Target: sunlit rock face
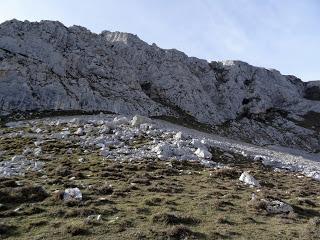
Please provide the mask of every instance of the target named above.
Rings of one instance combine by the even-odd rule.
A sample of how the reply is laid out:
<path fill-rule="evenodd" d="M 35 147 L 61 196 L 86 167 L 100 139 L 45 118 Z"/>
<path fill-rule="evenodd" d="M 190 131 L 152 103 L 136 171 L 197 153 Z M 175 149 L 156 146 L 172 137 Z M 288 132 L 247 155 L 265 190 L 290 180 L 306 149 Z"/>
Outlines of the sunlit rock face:
<path fill-rule="evenodd" d="M 311 112 L 320 113 L 319 82 L 304 83 L 296 77 L 281 75 L 279 71 L 255 67 L 240 61 L 211 62 L 188 56 L 174 49 L 167 50 L 145 43 L 134 34 L 104 31 L 98 35 L 80 26 L 66 27 L 58 22 L 48 21 L 34 22 L 11 20 L 0 25 L 0 114 L 4 115 L 19 111 L 63 110 L 106 111 L 124 114 L 136 114 L 148 116 L 189 116 L 199 122 L 211 125 L 219 125 L 229 122 L 232 130 L 225 133 L 240 138 L 253 139 L 252 133 L 257 131 L 251 128 L 247 136 L 241 132 L 249 126 L 254 126 L 259 132 L 270 127 L 270 133 L 277 136 L 264 134 L 257 143 L 277 143 L 290 146 L 297 145 L 309 150 L 319 149 L 319 138 L 316 138 L 316 129 L 305 130 L 305 126 L 297 125 L 296 121 L 304 121 L 301 117 Z M 283 135 L 274 126 L 274 119 L 258 121 L 251 116 L 267 114 L 275 110 L 285 112 L 275 123 L 281 122 L 290 129 Z M 240 124 L 240 129 L 235 124 Z"/>

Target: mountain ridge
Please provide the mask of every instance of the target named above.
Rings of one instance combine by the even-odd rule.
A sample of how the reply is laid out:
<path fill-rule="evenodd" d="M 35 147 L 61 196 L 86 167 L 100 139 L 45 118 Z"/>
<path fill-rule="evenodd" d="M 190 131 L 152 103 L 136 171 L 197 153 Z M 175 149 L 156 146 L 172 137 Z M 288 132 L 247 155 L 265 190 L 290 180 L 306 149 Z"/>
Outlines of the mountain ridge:
<path fill-rule="evenodd" d="M 150 45 L 143 41 L 136 35 L 129 33 L 103 31 L 98 35 L 83 27 L 79 26 L 66 27 L 58 21 L 24 22 L 13 20 L 0 24 L 0 115 L 7 115 L 15 112 L 59 110 L 66 111 L 107 111 L 124 114 L 138 114 L 150 116 L 172 116 L 183 119 L 190 117 L 197 122 L 217 127 L 221 134 L 228 135 L 258 144 L 279 144 L 285 146 L 293 146 L 313 151 L 320 151 L 317 121 L 320 111 L 320 81 L 302 82 L 299 78 L 289 75 L 283 75 L 278 71 L 253 66 L 241 61 L 208 61 L 189 56 L 175 49 L 161 49 L 154 44 Z M 305 119 L 311 114 L 315 120 Z"/>

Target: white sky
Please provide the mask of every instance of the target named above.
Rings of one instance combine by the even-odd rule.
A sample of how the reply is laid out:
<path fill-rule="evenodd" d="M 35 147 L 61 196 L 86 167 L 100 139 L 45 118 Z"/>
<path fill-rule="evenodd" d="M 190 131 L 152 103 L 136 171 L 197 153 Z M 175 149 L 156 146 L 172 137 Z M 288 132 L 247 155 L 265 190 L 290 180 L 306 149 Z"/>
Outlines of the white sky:
<path fill-rule="evenodd" d="M 278 69 L 284 74 L 296 75 L 305 81 L 312 80 L 320 80 L 320 63 L 318 59 L 320 55 L 320 1 L 316 0 L 85 0 L 0 0 L 0 22 L 15 18 L 21 20 L 37 21 L 42 20 L 57 20 L 68 26 L 75 25 L 80 25 L 98 33 L 103 30 L 120 31 L 135 33 L 143 40 L 149 43 L 154 43 L 163 48 L 175 48 L 184 52 L 190 56 L 212 60 L 221 60 L 232 59 L 246 61 L 253 65 Z"/>

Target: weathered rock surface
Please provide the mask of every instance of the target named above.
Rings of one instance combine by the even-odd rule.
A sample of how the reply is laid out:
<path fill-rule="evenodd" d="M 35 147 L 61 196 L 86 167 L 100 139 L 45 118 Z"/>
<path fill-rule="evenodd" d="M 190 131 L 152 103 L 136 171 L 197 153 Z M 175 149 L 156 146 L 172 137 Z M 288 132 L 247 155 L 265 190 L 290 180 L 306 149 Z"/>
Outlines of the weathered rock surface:
<path fill-rule="evenodd" d="M 243 172 L 240 177 L 239 180 L 244 183 L 253 187 L 261 187 L 260 183 L 251 175 L 247 172 Z"/>
<path fill-rule="evenodd" d="M 176 50 L 164 50 L 154 45 L 149 45 L 134 35 L 126 33 L 104 31 L 98 35 L 80 26 L 66 27 L 58 22 L 48 21 L 34 22 L 11 20 L 0 25 L 0 115 L 5 115 L 20 111 L 66 110 L 103 111 L 125 114 L 136 114 L 148 116 L 168 115 L 192 119 L 197 122 L 218 126 L 218 131 L 226 135 L 242 139 L 258 144 L 280 144 L 286 146 L 294 146 L 314 151 L 320 151 L 319 126 L 320 113 L 319 82 L 304 83 L 296 77 L 281 75 L 279 71 L 255 67 L 240 61 L 211 62 L 187 56 Z"/>
<path fill-rule="evenodd" d="M 81 201 L 82 199 L 82 194 L 79 188 L 68 188 L 66 189 L 65 190 L 63 196 L 63 200 L 66 201 Z"/>

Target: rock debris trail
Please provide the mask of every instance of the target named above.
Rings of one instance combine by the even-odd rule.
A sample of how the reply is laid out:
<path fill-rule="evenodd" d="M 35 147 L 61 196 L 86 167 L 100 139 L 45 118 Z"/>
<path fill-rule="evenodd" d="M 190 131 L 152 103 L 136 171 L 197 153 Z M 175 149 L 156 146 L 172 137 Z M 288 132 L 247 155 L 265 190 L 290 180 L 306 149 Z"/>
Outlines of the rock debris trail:
<path fill-rule="evenodd" d="M 279 169 L 297 172 L 320 181 L 320 165 L 319 156 L 297 151 L 293 154 L 287 149 L 276 150 L 265 147 L 260 147 L 183 127 L 161 120 L 152 120 L 148 118 L 139 116 L 130 117 L 128 116 L 99 114 L 101 115 L 49 118 L 19 122 L 10 122 L 7 126 L 18 129 L 13 132 L 4 134 L 0 137 L 21 138 L 35 137 L 34 147 L 27 147 L 10 160 L 2 161 L 0 167 L 0 176 L 18 175 L 29 170 L 41 170 L 42 163 L 34 160 L 47 154 L 41 150 L 43 143 L 51 141 L 64 141 L 75 142 L 83 153 L 97 151 L 102 158 L 118 161 L 152 160 L 156 159 L 165 160 L 174 159 L 182 161 L 186 160 L 197 161 L 208 167 L 214 167 L 219 168 L 224 166 L 213 161 L 210 149 L 219 148 L 236 160 L 232 154 L 240 154 L 254 161 L 260 161 L 264 164 Z M 72 154 L 73 150 L 69 148 L 65 154 Z M 17 159 L 22 159 L 22 165 L 17 164 Z M 20 130 L 24 127 L 30 130 Z M 29 167 L 31 161 L 34 166 Z M 7 156 L 4 151 L 3 156 Z"/>
<path fill-rule="evenodd" d="M 245 156 L 251 156 L 255 160 L 261 160 L 265 165 L 269 165 L 275 168 L 284 169 L 291 171 L 300 172 L 304 174 L 317 180 L 320 180 L 320 154 L 311 154 L 304 151 L 287 148 L 277 147 L 279 146 L 262 147 L 243 142 L 230 139 L 222 137 L 212 134 L 206 133 L 191 129 L 165 121 L 161 120 L 157 120 L 160 128 L 165 128 L 170 129 L 176 131 L 181 131 L 193 137 L 206 139 L 207 144 L 213 147 L 217 147 L 229 152 L 239 153 Z"/>

